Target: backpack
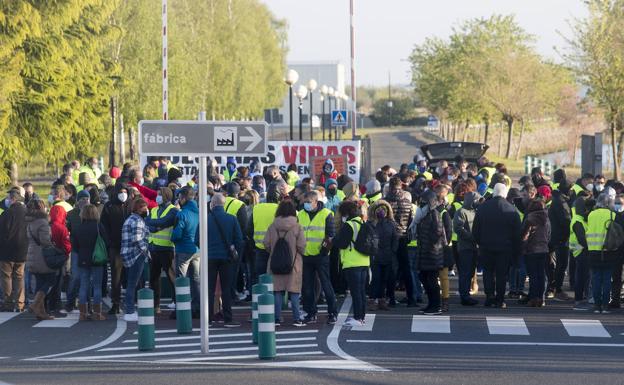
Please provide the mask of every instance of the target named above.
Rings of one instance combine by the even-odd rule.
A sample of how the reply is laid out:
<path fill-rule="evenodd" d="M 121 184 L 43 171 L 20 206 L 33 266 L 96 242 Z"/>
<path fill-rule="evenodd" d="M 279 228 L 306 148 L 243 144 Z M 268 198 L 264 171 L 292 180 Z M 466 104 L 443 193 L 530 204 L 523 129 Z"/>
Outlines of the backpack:
<path fill-rule="evenodd" d="M 367 222 L 360 224 L 359 222 L 351 221 L 354 233 L 355 242 L 352 241 L 354 248 L 359 252 L 366 255 L 371 256 L 378 254 L 379 250 L 379 239 L 375 228 L 371 223 Z"/>
<path fill-rule="evenodd" d="M 295 262 L 289 245 L 285 238 L 288 231 L 282 236 L 280 236 L 279 231 L 276 230 L 278 234 L 278 239 L 273 248 L 270 258 L 271 258 L 270 269 L 273 274 L 284 275 L 289 274 L 292 272 Z"/>
<path fill-rule="evenodd" d="M 607 231 L 604 242 L 603 249 L 605 251 L 617 251 L 624 243 L 624 228 L 618 223 L 614 222 L 613 217 L 608 223 L 607 227 Z"/>

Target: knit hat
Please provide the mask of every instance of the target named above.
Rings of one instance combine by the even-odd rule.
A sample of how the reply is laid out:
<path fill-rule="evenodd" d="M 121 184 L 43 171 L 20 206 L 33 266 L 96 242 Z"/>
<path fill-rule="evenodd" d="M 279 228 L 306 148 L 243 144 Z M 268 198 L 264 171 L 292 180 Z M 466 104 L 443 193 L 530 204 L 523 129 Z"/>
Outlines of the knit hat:
<path fill-rule="evenodd" d="M 75 198 L 79 201 L 81 199 L 85 198 L 90 199 L 90 193 L 86 190 L 82 189 L 77 195 L 77 198 Z"/>
<path fill-rule="evenodd" d="M 336 180 L 332 178 L 328 178 L 325 183 L 325 189 L 328 189 L 330 185 L 335 184 L 333 185 L 337 185 L 337 181 Z"/>
<path fill-rule="evenodd" d="M 539 196 L 543 197 L 546 202 L 550 201 L 552 195 L 552 191 L 550 187 L 546 185 L 542 185 L 537 188 L 537 192 Z"/>
<path fill-rule="evenodd" d="M 508 189 L 506 185 L 502 183 L 496 183 L 493 189 L 493 194 L 492 192 L 493 197 L 499 197 L 506 198 L 508 193 Z"/>
<path fill-rule="evenodd" d="M 380 182 L 374 179 L 366 183 L 366 193 L 370 193 L 377 192 L 381 191 L 381 186 Z"/>
<path fill-rule="evenodd" d="M 120 177 L 121 173 L 121 171 L 118 167 L 114 166 L 110 168 L 109 175 L 109 176 L 116 179 Z"/>

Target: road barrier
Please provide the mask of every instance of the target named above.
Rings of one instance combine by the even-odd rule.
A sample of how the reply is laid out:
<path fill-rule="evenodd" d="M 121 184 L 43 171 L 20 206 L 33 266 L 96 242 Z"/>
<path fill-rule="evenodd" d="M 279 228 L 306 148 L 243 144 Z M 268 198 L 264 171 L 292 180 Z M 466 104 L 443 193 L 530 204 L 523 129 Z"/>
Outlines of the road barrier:
<path fill-rule="evenodd" d="M 145 288 L 138 291 L 138 305 L 137 309 L 138 313 L 138 347 L 140 351 L 154 350 L 155 346 L 155 336 L 154 303 L 154 294 L 152 289 Z"/>
<path fill-rule="evenodd" d="M 175 292 L 176 294 L 176 326 L 178 334 L 188 334 L 192 333 L 192 320 L 191 303 L 190 280 L 188 277 L 178 277 L 175 282 L 176 288 Z"/>
<path fill-rule="evenodd" d="M 535 167 L 540 167 L 544 174 L 548 175 L 552 175 L 554 171 L 558 168 L 553 162 L 535 157 L 529 156 L 525 156 L 525 174 L 530 176 L 531 170 Z"/>
<path fill-rule="evenodd" d="M 270 293 L 259 295 L 258 300 L 258 355 L 260 359 L 271 359 L 275 358 L 276 354 L 275 326 L 274 295 Z"/>
<path fill-rule="evenodd" d="M 260 283 L 252 286 L 252 341 L 254 344 L 258 344 L 258 300 L 260 295 L 267 294 L 267 290 L 266 285 Z"/>
<path fill-rule="evenodd" d="M 263 274 L 259 276 L 259 283 L 262 284 L 266 285 L 267 289 L 267 292 L 273 294 L 274 289 L 273 286 L 273 278 L 271 274 Z"/>

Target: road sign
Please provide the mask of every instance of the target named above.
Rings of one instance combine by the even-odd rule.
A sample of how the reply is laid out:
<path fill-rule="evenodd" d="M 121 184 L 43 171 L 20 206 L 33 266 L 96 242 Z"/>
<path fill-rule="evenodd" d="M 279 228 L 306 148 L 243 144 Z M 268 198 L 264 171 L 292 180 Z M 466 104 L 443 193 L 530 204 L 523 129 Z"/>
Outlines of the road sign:
<path fill-rule="evenodd" d="M 438 126 L 438 118 L 433 115 L 429 115 L 427 124 L 429 128 L 430 127 L 434 128 Z"/>
<path fill-rule="evenodd" d="M 332 121 L 332 126 L 347 126 L 348 124 L 347 114 L 347 110 L 333 110 L 331 111 Z"/>
<path fill-rule="evenodd" d="M 139 152 L 143 155 L 186 155 L 205 156 L 224 155 L 263 156 L 268 152 L 267 142 L 267 123 L 262 121 L 177 121 L 173 120 L 161 121 L 144 120 L 139 122 Z"/>

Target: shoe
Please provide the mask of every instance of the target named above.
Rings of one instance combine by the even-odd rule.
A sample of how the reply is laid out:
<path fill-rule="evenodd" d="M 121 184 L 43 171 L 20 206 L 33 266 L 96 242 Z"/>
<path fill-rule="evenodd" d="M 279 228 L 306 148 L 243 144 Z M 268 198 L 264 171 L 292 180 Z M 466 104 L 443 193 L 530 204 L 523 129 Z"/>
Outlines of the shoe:
<path fill-rule="evenodd" d="M 553 292 L 554 291 L 548 290 L 546 294 L 546 298 L 549 299 L 553 299 L 555 297 L 555 293 Z"/>
<path fill-rule="evenodd" d="M 334 325 L 337 321 L 337 317 L 335 315 L 331 314 L 329 316 L 328 314 L 327 324 L 330 325 Z"/>
<path fill-rule="evenodd" d="M 455 271 L 453 270 L 449 270 L 448 275 L 448 277 L 455 277 L 456 275 Z"/>
<path fill-rule="evenodd" d="M 469 298 L 461 300 L 461 305 L 464 306 L 474 306 L 478 304 L 478 302 L 476 299 L 472 298 Z"/>
<path fill-rule="evenodd" d="M 391 299 L 388 303 L 388 307 L 391 308 L 395 308 L 397 304 L 396 300 L 395 299 Z"/>
<path fill-rule="evenodd" d="M 223 326 L 227 328 L 233 328 L 240 327 L 241 325 L 241 324 L 232 320 L 230 321 L 224 322 Z"/>
<path fill-rule="evenodd" d="M 172 302 L 166 305 L 166 307 L 167 309 L 174 310 L 176 309 L 176 303 L 174 302 Z"/>
<path fill-rule="evenodd" d="M 613 300 L 609 302 L 608 307 L 610 309 L 617 309 L 621 308 L 621 304 L 620 301 L 614 300 Z"/>
<path fill-rule="evenodd" d="M 600 305 L 594 305 L 593 308 L 593 313 L 598 314 L 600 314 L 602 310 Z"/>
<path fill-rule="evenodd" d="M 510 291 L 507 295 L 507 298 L 510 299 L 519 299 L 519 297 L 520 297 L 518 293 L 514 291 Z"/>
<path fill-rule="evenodd" d="M 503 301 L 499 301 L 501 302 L 498 302 L 494 305 L 496 308 L 505 309 L 507 308 L 507 306 L 505 302 Z"/>
<path fill-rule="evenodd" d="M 275 325 L 276 327 L 281 326 L 281 321 L 276 319 L 275 321 Z"/>
<path fill-rule="evenodd" d="M 448 299 L 442 299 L 441 306 L 440 310 L 443 312 L 448 312 L 449 310 L 449 306 Z"/>
<path fill-rule="evenodd" d="M 292 325 L 296 327 L 302 327 L 306 326 L 306 323 L 301 320 L 297 320 L 293 321 Z"/>
<path fill-rule="evenodd" d="M 119 304 L 113 304 L 109 311 L 108 312 L 109 315 L 115 315 L 120 314 Z"/>
<path fill-rule="evenodd" d="M 364 324 L 364 322 L 360 320 L 355 320 L 357 319 L 349 318 L 344 324 L 344 326 L 348 326 L 352 327 L 363 326 Z"/>
<path fill-rule="evenodd" d="M 570 300 L 570 298 L 565 292 L 561 291 L 559 291 L 554 295 L 554 299 L 555 301 L 559 301 L 561 302 Z"/>
<path fill-rule="evenodd" d="M 123 319 L 127 322 L 138 322 L 138 314 L 135 310 L 135 312 L 128 314 L 124 314 Z"/>
<path fill-rule="evenodd" d="M 87 311 L 87 305 L 85 304 L 79 304 L 79 321 L 85 321 L 89 319 Z"/>
<path fill-rule="evenodd" d="M 313 324 L 317 322 L 317 318 L 316 316 L 306 315 L 303 320 L 304 323 L 307 324 Z"/>
<path fill-rule="evenodd" d="M 428 306 L 419 310 L 419 313 L 423 313 L 423 314 L 428 311 L 432 310 L 432 309 L 428 304 Z"/>
<path fill-rule="evenodd" d="M 92 320 L 97 321 L 102 321 L 106 320 L 106 316 L 102 313 L 102 306 L 101 304 L 97 305 L 98 304 L 94 305 L 93 306 L 93 313 L 91 317 Z"/>
<path fill-rule="evenodd" d="M 385 298 L 381 298 L 383 299 L 378 299 L 377 310 L 382 311 L 388 311 L 389 309 L 386 302 Z"/>
<path fill-rule="evenodd" d="M 482 276 L 483 274 L 483 270 L 477 270 L 476 275 L 477 276 Z"/>
<path fill-rule="evenodd" d="M 429 309 L 423 312 L 424 315 L 440 315 L 442 314 L 442 310 L 439 308 L 431 308 L 433 309 Z"/>
<path fill-rule="evenodd" d="M 583 301 L 575 301 L 572 310 L 579 311 L 585 311 L 589 310 Z"/>
<path fill-rule="evenodd" d="M 604 314 L 610 314 L 611 312 L 612 311 L 608 310 L 608 307 L 606 307 L 602 309 L 601 313 Z"/>
<path fill-rule="evenodd" d="M 37 318 L 39 320 L 53 320 L 54 317 L 46 313 L 44 304 L 45 298 L 45 293 L 42 291 L 38 291 L 35 295 L 34 301 L 30 304 L 29 309 Z"/>
<path fill-rule="evenodd" d="M 591 297 L 588 299 L 588 303 L 590 304 L 594 304 L 594 299 L 595 298 Z"/>

